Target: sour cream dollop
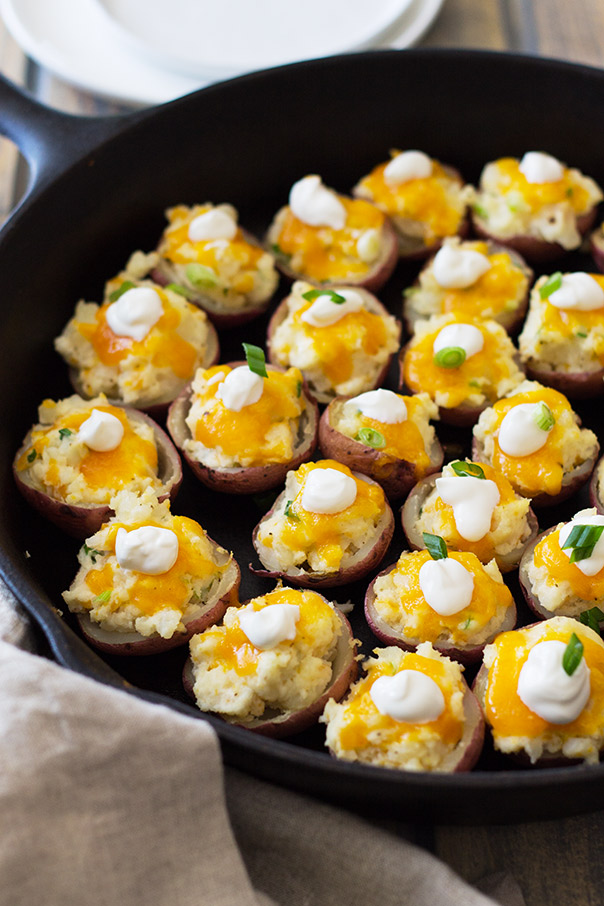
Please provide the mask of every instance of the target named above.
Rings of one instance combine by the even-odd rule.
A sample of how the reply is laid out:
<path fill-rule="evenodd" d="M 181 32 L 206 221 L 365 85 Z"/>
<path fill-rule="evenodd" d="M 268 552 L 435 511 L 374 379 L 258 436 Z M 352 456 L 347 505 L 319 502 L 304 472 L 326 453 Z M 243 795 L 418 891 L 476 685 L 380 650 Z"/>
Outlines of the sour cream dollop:
<path fill-rule="evenodd" d="M 458 531 L 462 538 L 472 542 L 478 541 L 486 535 L 490 529 L 493 512 L 500 499 L 500 493 L 496 483 L 489 479 L 482 479 L 471 476 L 446 476 L 435 479 L 436 489 L 442 501 L 452 507 L 455 524 Z"/>
<path fill-rule="evenodd" d="M 498 440 L 501 450 L 507 455 L 519 457 L 530 455 L 543 447 L 547 441 L 551 429 L 546 430 L 538 426 L 535 420 L 536 407 L 540 404 L 519 404 L 508 411 L 504 417 L 500 426 Z"/>
<path fill-rule="evenodd" d="M 93 409 L 90 416 L 81 424 L 78 433 L 78 438 L 92 450 L 99 452 L 106 452 L 116 449 L 122 441 L 124 434 L 124 428 L 122 423 L 116 416 L 98 409 Z"/>
<path fill-rule="evenodd" d="M 262 396 L 264 387 L 264 378 L 251 371 L 247 365 L 242 365 L 232 370 L 217 388 L 215 394 L 216 398 L 220 399 L 225 407 L 231 411 L 239 411 L 243 408 L 259 401 Z"/>
<path fill-rule="evenodd" d="M 567 674 L 562 664 L 566 644 L 559 640 L 547 640 L 538 643 L 533 647 L 520 671 L 517 688 L 518 696 L 528 708 L 544 720 L 554 724 L 567 724 L 575 720 L 581 713 L 590 698 L 590 671 L 583 657 L 572 675 Z"/>
<path fill-rule="evenodd" d="M 435 355 L 442 350 L 451 347 L 461 347 L 465 352 L 467 358 L 478 353 L 483 349 L 484 343 L 484 337 L 481 331 L 473 325 L 462 323 L 453 323 L 445 326 L 436 336 L 433 343 L 433 351 Z"/>
<path fill-rule="evenodd" d="M 194 218 L 190 223 L 188 229 L 188 237 L 191 242 L 221 239 L 233 240 L 237 232 L 237 225 L 233 217 L 227 213 L 224 209 L 218 208 L 212 208 Z"/>
<path fill-rule="evenodd" d="M 337 197 L 336 193 L 326 187 L 318 175 L 309 175 L 296 182 L 291 188 L 289 198 L 289 204 L 292 211 L 297 218 L 308 225 L 318 227 L 324 226 L 337 230 L 343 229 L 346 223 L 347 215 L 346 209 Z"/>
<path fill-rule="evenodd" d="M 564 177 L 564 168 L 561 162 L 556 158 L 546 153 L 533 151 L 525 153 L 519 164 L 519 169 L 523 174 L 528 182 L 534 184 L 541 184 L 549 182 L 558 182 Z"/>
<path fill-rule="evenodd" d="M 447 289 L 462 288 L 468 288 L 477 282 L 492 266 L 487 256 L 473 249 L 463 248 L 445 243 L 436 254 L 432 265 L 434 278 L 440 286 Z"/>
<path fill-rule="evenodd" d="M 560 547 L 569 558 L 572 554 L 572 548 L 562 548 L 575 525 L 587 525 L 600 526 L 604 525 L 604 516 L 597 514 L 595 510 L 583 511 L 575 515 L 571 521 L 562 526 L 559 532 L 559 541 Z M 597 541 L 590 556 L 576 561 L 574 565 L 586 576 L 593 576 L 599 573 L 604 567 L 604 532 Z"/>
<path fill-rule="evenodd" d="M 442 616 L 447 616 L 457 613 L 469 605 L 472 598 L 474 587 L 474 579 L 471 573 L 458 561 L 448 557 L 442 559 L 426 561 L 419 570 L 419 585 L 427 603 L 435 612 Z"/>
<path fill-rule="evenodd" d="M 254 610 L 251 604 L 242 609 L 239 615 L 240 626 L 245 635 L 254 646 L 263 650 L 267 650 L 275 647 L 284 640 L 293 640 L 296 636 L 296 624 L 300 618 L 300 609 L 298 605 L 283 603 L 279 603 L 266 606 L 259 610 Z"/>
<path fill-rule="evenodd" d="M 570 310 L 585 311 L 597 310 L 604 307 L 604 291 L 598 282 L 589 274 L 583 271 L 562 275 L 560 287 L 548 296 L 548 302 L 557 308 Z"/>
<path fill-rule="evenodd" d="M 444 695 L 437 683 L 424 673 L 411 669 L 404 669 L 392 676 L 380 676 L 372 685 L 370 691 L 371 698 L 379 712 L 401 722 L 418 723 L 426 723 L 437 719 L 442 713 L 445 707 Z"/>
<path fill-rule="evenodd" d="M 332 325 L 348 314 L 360 311 L 364 307 L 363 298 L 356 290 L 338 288 L 335 294 L 344 298 L 345 302 L 335 302 L 330 292 L 319 296 L 312 302 L 310 307 L 304 311 L 300 317 L 302 321 L 314 327 L 323 327 Z"/>
<path fill-rule="evenodd" d="M 358 409 L 366 416 L 382 423 L 388 424 L 401 423 L 407 419 L 407 407 L 401 396 L 387 389 L 381 388 L 365 392 L 347 401 L 345 405 L 354 409 Z"/>
<path fill-rule="evenodd" d="M 172 530 L 157 526 L 144 526 L 128 531 L 122 527 L 118 528 L 115 546 L 115 553 L 120 567 L 149 575 L 160 575 L 170 570 L 177 560 L 179 549 L 178 537 Z"/>
<path fill-rule="evenodd" d="M 161 317 L 163 313 L 162 301 L 157 291 L 149 287 L 135 287 L 126 291 L 113 303 L 109 306 L 106 312 L 106 322 L 116 336 L 126 336 L 140 342 L 146 337 L 151 329 Z"/>
<path fill-rule="evenodd" d="M 386 166 L 384 170 L 384 181 L 389 185 L 396 185 L 413 180 L 431 177 L 433 170 L 433 165 L 430 157 L 423 152 L 415 150 L 409 150 L 397 154 Z"/>
<path fill-rule="evenodd" d="M 357 485 L 353 478 L 338 470 L 330 468 L 318 468 L 312 470 L 308 475 L 305 482 L 301 500 L 302 507 L 307 511 L 319 514 L 332 514 L 340 512 L 350 506 L 355 502 L 357 494 Z"/>

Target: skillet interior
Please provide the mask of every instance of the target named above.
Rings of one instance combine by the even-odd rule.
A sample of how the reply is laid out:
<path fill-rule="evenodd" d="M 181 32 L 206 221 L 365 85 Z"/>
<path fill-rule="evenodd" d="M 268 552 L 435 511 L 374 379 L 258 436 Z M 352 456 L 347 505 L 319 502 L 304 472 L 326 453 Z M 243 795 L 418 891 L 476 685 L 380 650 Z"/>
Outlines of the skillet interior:
<path fill-rule="evenodd" d="M 504 154 L 520 156 L 526 149 L 545 149 L 604 183 L 601 136 L 596 128 L 604 105 L 604 73 L 584 67 L 489 53 L 416 50 L 349 55 L 246 76 L 117 123 L 69 125 L 62 133 L 59 115 L 46 133 L 54 165 L 64 157 L 66 169 L 51 180 L 45 178 L 3 230 L 0 251 L 3 350 L 0 358 L 1 482 L 0 542 L 3 574 L 42 627 L 57 658 L 63 664 L 117 685 L 133 683 L 135 694 L 153 697 L 197 715 L 185 702 L 178 683 L 182 652 L 149 659 L 106 658 L 109 668 L 77 638 L 53 608 L 61 607 L 60 593 L 74 578 L 77 546 L 27 510 L 12 484 L 11 460 L 43 397 L 59 398 L 71 392 L 63 365 L 52 351 L 52 338 L 61 330 L 78 298 L 98 299 L 104 280 L 119 270 L 133 248 L 152 249 L 163 226 L 163 208 L 178 202 L 231 201 L 239 210 L 242 223 L 260 234 L 296 179 L 309 172 L 321 173 L 326 183 L 345 192 L 392 147 L 418 147 L 459 168 L 468 181 L 476 181 L 483 163 Z M 216 722 L 227 761 L 264 778 L 363 810 L 394 813 L 411 819 L 482 823 L 570 814 L 604 806 L 604 766 L 512 772 L 488 753 L 477 772 L 465 777 L 411 775 L 334 762 L 322 750 L 322 731 L 311 731 L 290 742 L 268 741 Z M 267 584 L 247 574 L 246 563 L 254 558 L 248 533 L 263 511 L 251 500 L 220 501 L 189 479 L 173 509 L 196 516 L 217 540 L 234 550 L 243 572 L 243 597 L 268 589 Z M 241 339 L 262 343 L 266 321 L 223 337 L 223 360 L 239 358 Z M 415 271 L 401 269 L 382 299 L 400 316 L 400 288 L 408 283 Z M 341 601 L 353 596 L 360 612 L 364 585 L 333 595 Z M 355 627 L 368 653 L 375 643 L 359 619 Z M 395 559 L 403 544 L 400 531 L 395 537 L 389 562 Z M 108 136 L 92 152 L 80 154 L 104 133 Z"/>

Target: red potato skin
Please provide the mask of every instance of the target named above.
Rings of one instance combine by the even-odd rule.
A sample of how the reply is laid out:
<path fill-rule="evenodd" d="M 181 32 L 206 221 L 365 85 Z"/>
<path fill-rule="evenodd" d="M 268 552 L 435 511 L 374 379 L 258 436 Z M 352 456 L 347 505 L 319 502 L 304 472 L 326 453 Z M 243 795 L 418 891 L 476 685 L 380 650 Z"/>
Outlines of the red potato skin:
<path fill-rule="evenodd" d="M 338 701 L 343 697 L 359 672 L 356 657 L 356 644 L 350 624 L 345 615 L 338 611 L 339 617 L 342 623 L 343 631 L 334 663 L 334 676 L 326 689 L 311 705 L 298 711 L 284 712 L 272 718 L 258 718 L 252 721 L 245 722 L 216 715 L 226 722 L 270 738 L 284 738 L 300 732 L 315 724 L 322 713 L 328 700 L 332 698 Z M 188 658 L 183 671 L 183 685 L 188 695 L 195 701 L 193 667 L 191 658 Z M 249 602 L 245 602 L 240 606 L 244 606 Z"/>
<path fill-rule="evenodd" d="M 103 629 L 93 622 L 87 614 L 76 614 L 77 621 L 86 640 L 96 649 L 107 654 L 123 656 L 142 656 L 158 654 L 187 644 L 191 637 L 218 622 L 222 618 L 228 607 L 237 605 L 241 574 L 236 560 L 232 559 L 228 571 L 228 582 L 220 597 L 209 605 L 205 605 L 201 613 L 187 622 L 185 632 L 176 633 L 166 640 L 157 634 L 147 637 L 135 632 L 126 633 L 112 632 Z M 215 547 L 219 547 L 215 542 L 208 538 Z M 121 634 L 124 638 L 120 639 Z"/>
<path fill-rule="evenodd" d="M 419 518 L 419 513 L 423 504 L 434 488 L 436 479 L 442 476 L 442 471 L 426 477 L 416 484 L 410 493 L 401 509 L 401 518 L 403 529 L 412 550 L 421 550 L 426 548 L 421 536 L 416 528 Z M 533 510 L 530 507 L 527 516 L 531 532 L 530 536 L 523 546 L 505 556 L 494 555 L 501 573 L 508 572 L 516 568 L 519 564 L 525 545 L 535 538 L 539 531 L 538 522 Z"/>
<path fill-rule="evenodd" d="M 418 480 L 417 468 L 415 463 L 393 457 L 353 439 L 340 432 L 332 422 L 339 404 L 346 398 L 336 398 L 326 409 L 321 416 L 318 435 L 320 448 L 326 458 L 332 458 L 347 465 L 351 470 L 367 475 L 380 484 L 389 498 L 395 500 L 405 497 Z M 428 469 L 428 474 L 441 468 L 444 457 L 443 448 L 436 438 L 430 453 L 432 461 Z"/>
<path fill-rule="evenodd" d="M 24 475 L 17 468 L 17 463 L 29 445 L 30 432 L 29 431 L 13 462 L 13 475 L 17 486 L 24 499 L 45 518 L 73 537 L 83 540 L 97 532 L 103 524 L 113 517 L 114 512 L 109 505 L 77 505 L 67 504 L 31 486 Z M 158 459 L 159 473 L 163 478 L 165 489 L 157 498 L 162 501 L 168 498 L 175 499 L 182 482 L 183 475 L 180 457 L 168 435 L 146 414 L 122 405 L 116 401 L 109 401 L 112 405 L 119 406 L 128 412 L 130 418 L 150 424 L 153 430 L 159 454 Z"/>
<path fill-rule="evenodd" d="M 604 231 L 601 225 L 591 234 L 589 246 L 591 254 L 599 271 L 604 273 Z"/>
<path fill-rule="evenodd" d="M 525 370 L 528 378 L 538 381 L 544 385 L 551 387 L 563 393 L 569 398 L 578 400 L 595 398 L 604 394 L 604 367 L 592 372 L 562 372 L 551 369 L 544 363 L 533 362 L 529 360 L 524 363 Z"/>
<path fill-rule="evenodd" d="M 261 466 L 235 467 L 222 469 L 208 466 L 194 459 L 183 450 L 183 443 L 192 436 L 185 420 L 190 410 L 192 393 L 191 385 L 188 385 L 171 405 L 167 416 L 167 427 L 175 444 L 198 480 L 208 487 L 221 493 L 236 494 L 256 494 L 276 487 L 283 483 L 289 470 L 296 469 L 303 463 L 311 459 L 316 449 L 319 417 L 317 401 L 311 396 L 305 381 L 301 390 L 307 405 L 308 431 L 302 444 L 296 446 L 294 459 L 284 463 L 271 463 Z M 240 362 L 230 362 L 229 367 L 234 368 L 246 363 Z M 281 366 L 268 366 L 274 370 L 285 371 Z"/>
<path fill-rule="evenodd" d="M 602 462 L 601 458 L 595 465 L 589 484 L 589 495 L 590 505 L 596 508 L 599 514 L 604 514 L 604 503 L 600 494 L 599 487 L 599 469 Z"/>

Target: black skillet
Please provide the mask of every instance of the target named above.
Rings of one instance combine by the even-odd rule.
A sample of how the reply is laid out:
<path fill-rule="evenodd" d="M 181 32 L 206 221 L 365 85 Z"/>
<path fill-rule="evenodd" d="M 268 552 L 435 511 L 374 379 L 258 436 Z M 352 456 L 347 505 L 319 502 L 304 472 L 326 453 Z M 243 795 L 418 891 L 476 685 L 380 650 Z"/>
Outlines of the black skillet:
<path fill-rule="evenodd" d="M 0 235 L 1 336 L 0 377 L 0 498 L 0 571 L 42 630 L 57 661 L 70 668 L 198 717 L 180 689 L 181 651 L 151 658 L 101 660 L 79 638 L 61 609 L 60 591 L 69 585 L 76 570 L 77 545 L 29 511 L 13 487 L 9 464 L 43 397 L 62 397 L 70 392 L 65 369 L 52 350 L 52 339 L 62 328 L 78 298 L 98 299 L 103 282 L 120 269 L 133 249 L 151 250 L 163 226 L 163 208 L 179 202 L 229 201 L 239 209 L 243 224 L 260 234 L 296 179 L 314 171 L 328 184 L 345 192 L 392 148 L 417 147 L 460 169 L 468 181 L 476 181 L 482 165 L 493 158 L 544 149 L 604 182 L 604 72 L 569 64 L 480 52 L 413 50 L 350 55 L 254 74 L 216 86 L 158 108 L 115 119 L 80 119 L 49 111 L 0 81 L 0 129 L 20 146 L 32 170 L 29 192 Z M 475 773 L 456 776 L 425 776 L 338 763 L 324 752 L 320 727 L 288 742 L 270 741 L 215 721 L 227 762 L 256 775 L 362 811 L 444 823 L 489 823 L 573 814 L 604 807 L 604 766 L 512 771 L 488 749 Z M 234 550 L 244 572 L 244 596 L 268 589 L 266 583 L 247 574 L 247 562 L 254 559 L 248 533 L 262 512 L 262 501 L 217 498 L 188 479 L 173 509 L 196 516 L 217 540 Z M 262 343 L 266 322 L 222 337 L 225 359 L 240 358 L 242 338 Z M 413 270 L 400 268 L 382 298 L 399 315 L 400 289 L 413 279 Z M 375 645 L 359 614 L 353 618 L 366 653 Z M 339 592 L 340 601 L 352 597 L 361 612 L 362 586 Z M 586 259 L 570 258 L 567 267 L 594 268 Z M 398 533 L 389 556 L 393 560 L 404 541 Z"/>

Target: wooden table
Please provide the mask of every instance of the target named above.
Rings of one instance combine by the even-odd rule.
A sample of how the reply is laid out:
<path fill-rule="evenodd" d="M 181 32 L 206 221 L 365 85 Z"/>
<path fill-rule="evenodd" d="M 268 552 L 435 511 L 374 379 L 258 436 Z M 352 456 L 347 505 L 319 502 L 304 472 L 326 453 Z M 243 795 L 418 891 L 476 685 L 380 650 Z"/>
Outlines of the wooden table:
<path fill-rule="evenodd" d="M 493 872 L 506 872 L 515 877 L 522 889 L 527 906 L 556 906 L 565 902 L 577 906 L 600 906 L 604 900 L 604 813 L 597 813 L 590 816 L 509 826 L 461 827 L 436 826 L 417 829 L 415 841 L 431 849 L 471 883 Z M 604 66 L 604 0 L 481 0 L 446 0 L 441 15 L 422 42 L 423 46 L 477 48 L 516 51 Z M 128 108 L 102 102 L 59 81 L 26 59 L 0 21 L 0 71 L 19 84 L 25 85 L 47 104 L 69 112 L 91 114 L 117 113 Z M 24 185 L 24 169 L 19 163 L 17 151 L 9 141 L 0 138 L 0 222 L 9 214 Z"/>

